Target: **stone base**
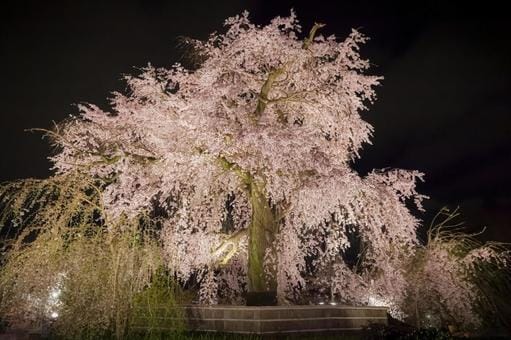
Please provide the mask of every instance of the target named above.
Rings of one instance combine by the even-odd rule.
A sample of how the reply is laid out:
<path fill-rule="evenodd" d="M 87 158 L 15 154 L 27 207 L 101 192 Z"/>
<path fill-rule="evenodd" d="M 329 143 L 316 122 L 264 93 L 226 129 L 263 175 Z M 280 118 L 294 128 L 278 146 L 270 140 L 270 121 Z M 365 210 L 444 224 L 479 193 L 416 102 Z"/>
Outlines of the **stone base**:
<path fill-rule="evenodd" d="M 387 325 L 387 309 L 383 307 L 362 307 L 319 305 L 295 306 L 228 306 L 219 305 L 215 306 L 185 306 L 185 315 L 189 330 L 198 331 L 207 331 L 233 333 L 276 334 L 335 333 L 356 333 L 362 331 L 364 327 L 373 324 Z"/>

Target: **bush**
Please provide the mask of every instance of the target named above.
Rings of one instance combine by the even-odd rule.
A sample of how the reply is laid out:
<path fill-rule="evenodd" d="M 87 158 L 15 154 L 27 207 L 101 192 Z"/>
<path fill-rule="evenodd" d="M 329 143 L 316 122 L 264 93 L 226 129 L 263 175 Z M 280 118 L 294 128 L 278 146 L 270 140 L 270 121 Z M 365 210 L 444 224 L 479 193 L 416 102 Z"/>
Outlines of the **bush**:
<path fill-rule="evenodd" d="M 102 212 L 101 183 L 77 173 L 43 180 L 29 180 L 12 183 L 0 187 L 0 219 L 3 239 L 2 268 L 0 272 L 0 314 L 11 326 L 28 329 L 39 328 L 49 324 L 54 336 L 66 338 L 123 338 L 128 335 L 141 307 L 150 310 L 155 303 L 163 304 L 167 315 L 178 315 L 175 301 L 176 289 L 171 279 L 165 275 L 162 253 L 155 222 L 147 216 L 141 215 L 129 219 L 125 216 L 112 220 Z M 177 330 L 181 330 L 179 318 L 174 318 L 172 324 Z M 146 318 L 148 330 L 154 327 L 153 319 Z"/>

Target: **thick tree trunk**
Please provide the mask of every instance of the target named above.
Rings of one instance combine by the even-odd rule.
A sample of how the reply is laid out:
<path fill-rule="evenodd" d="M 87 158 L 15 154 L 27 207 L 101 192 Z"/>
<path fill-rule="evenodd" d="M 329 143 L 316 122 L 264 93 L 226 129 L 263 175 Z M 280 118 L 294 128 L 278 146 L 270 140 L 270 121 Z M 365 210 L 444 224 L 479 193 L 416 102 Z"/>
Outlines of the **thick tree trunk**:
<path fill-rule="evenodd" d="M 271 272 L 266 276 L 264 269 L 264 260 L 266 251 L 273 251 L 275 237 L 278 230 L 278 221 L 261 185 L 252 180 L 249 186 L 250 199 L 252 208 L 252 216 L 251 223 L 249 227 L 248 244 L 248 288 L 249 292 L 253 292 L 276 291 L 277 286 L 275 273 Z"/>
<path fill-rule="evenodd" d="M 265 255 L 267 251 L 273 252 L 276 256 L 275 240 L 279 225 L 279 220 L 275 211 L 270 205 L 269 201 L 264 192 L 264 185 L 256 181 L 253 177 L 238 166 L 223 157 L 218 158 L 219 163 L 224 169 L 234 171 L 246 186 L 252 209 L 252 213 L 251 222 L 249 226 L 248 235 L 248 292 L 253 293 L 274 292 L 277 290 L 276 269 L 271 270 L 267 276 L 264 270 L 264 263 Z"/>

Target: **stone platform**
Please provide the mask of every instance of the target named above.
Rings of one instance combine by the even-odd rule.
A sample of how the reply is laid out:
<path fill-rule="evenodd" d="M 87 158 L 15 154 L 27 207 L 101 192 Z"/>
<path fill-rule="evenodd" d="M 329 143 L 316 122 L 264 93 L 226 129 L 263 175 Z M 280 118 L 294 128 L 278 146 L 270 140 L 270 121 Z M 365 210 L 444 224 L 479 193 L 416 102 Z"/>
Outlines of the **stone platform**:
<path fill-rule="evenodd" d="M 222 305 L 208 306 L 197 306 L 185 306 L 185 316 L 188 329 L 196 331 L 206 331 L 231 333 L 274 334 L 326 333 L 338 332 L 343 333 L 357 333 L 370 324 L 387 325 L 387 307 L 361 307 L 329 305 L 279 306 L 226 306 Z"/>
<path fill-rule="evenodd" d="M 363 328 L 372 324 L 387 325 L 387 307 L 359 307 L 336 305 L 302 305 L 280 306 L 243 306 L 221 305 L 188 305 L 180 307 L 183 311 L 184 322 L 189 331 L 229 333 L 267 335 L 273 338 L 273 334 L 278 338 L 283 335 L 320 334 L 329 333 L 340 334 L 363 335 Z M 36 333 L 25 330 L 16 331 L 12 330 L 6 333 L 0 333 L 0 340 L 40 339 L 44 337 L 39 329 Z M 167 317 L 163 311 L 160 315 L 157 311 L 158 329 L 171 331 L 176 317 Z M 144 317 L 140 317 L 140 327 L 133 327 L 143 332 L 148 330 Z"/>

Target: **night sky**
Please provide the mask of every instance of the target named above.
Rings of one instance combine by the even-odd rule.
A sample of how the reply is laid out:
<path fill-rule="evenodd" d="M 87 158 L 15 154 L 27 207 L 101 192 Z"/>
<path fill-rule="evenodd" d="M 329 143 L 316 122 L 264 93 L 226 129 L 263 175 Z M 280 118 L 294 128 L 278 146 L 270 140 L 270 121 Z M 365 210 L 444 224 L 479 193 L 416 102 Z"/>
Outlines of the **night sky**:
<path fill-rule="evenodd" d="M 368 144 L 354 167 L 363 174 L 373 168 L 394 167 L 419 170 L 426 173 L 426 182 L 418 187 L 421 192 L 432 198 L 426 202 L 427 214 L 417 215 L 427 222 L 440 207 L 460 208 L 469 231 L 488 226 L 483 238 L 511 242 L 511 117 L 511 33 L 507 10 L 496 2 L 484 1 L 472 6 L 464 2 L 456 4 L 445 1 L 399 3 L 379 1 L 293 1 L 140 1 L 115 2 L 101 1 L 15 1 L 3 3 L 0 12 L 0 63 L 2 70 L 0 97 L 0 118 L 2 155 L 0 159 L 0 181 L 31 177 L 43 178 L 51 175 L 46 157 L 52 152 L 40 134 L 23 131 L 30 128 L 50 128 L 52 123 L 78 111 L 73 103 L 90 102 L 106 108 L 110 91 L 125 89 L 120 75 L 133 72 L 149 63 L 167 68 L 182 57 L 182 51 L 176 48 L 178 35 L 205 39 L 211 31 L 221 30 L 224 19 L 247 9 L 256 23 L 265 24 L 274 16 L 288 14 L 291 7 L 295 9 L 306 33 L 316 20 L 327 24 L 322 33 L 344 37 L 355 27 L 371 38 L 361 53 L 374 64 L 371 72 L 386 77 L 378 91 L 378 101 L 362 116 L 376 128 L 372 146 Z"/>

